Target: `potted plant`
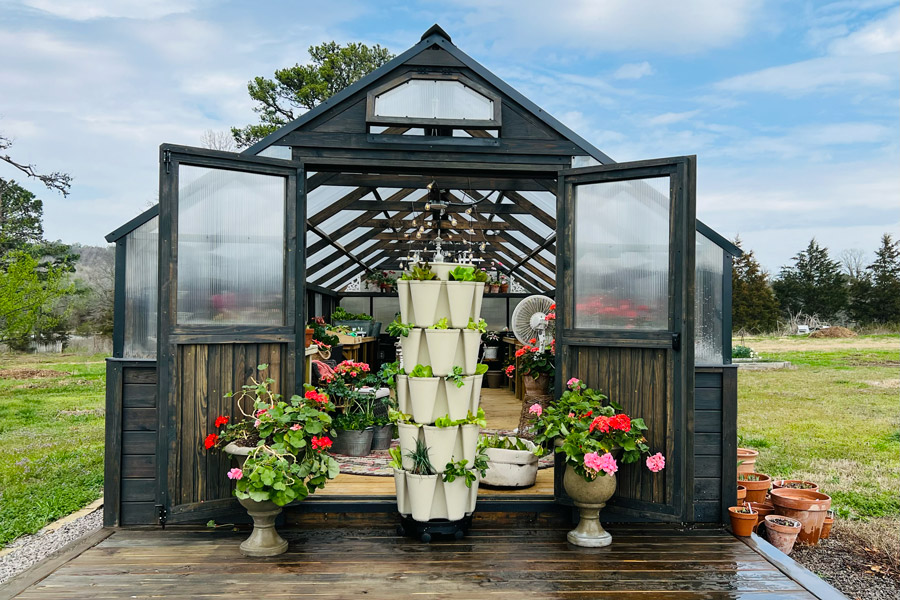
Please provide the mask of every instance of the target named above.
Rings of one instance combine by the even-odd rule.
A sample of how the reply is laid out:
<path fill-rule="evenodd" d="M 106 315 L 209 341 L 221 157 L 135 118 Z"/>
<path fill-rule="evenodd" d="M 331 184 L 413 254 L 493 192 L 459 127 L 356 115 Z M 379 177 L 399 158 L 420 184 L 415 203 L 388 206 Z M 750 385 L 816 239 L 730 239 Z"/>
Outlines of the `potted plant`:
<path fill-rule="evenodd" d="M 769 514 L 764 519 L 766 530 L 766 534 L 768 541 L 780 551 L 787 555 L 791 553 L 794 544 L 802 526 L 798 520 L 780 515 L 773 515 Z"/>
<path fill-rule="evenodd" d="M 482 332 L 481 339 L 484 346 L 484 360 L 497 360 L 500 343 L 500 336 L 497 331 L 487 330 Z"/>
<path fill-rule="evenodd" d="M 500 280 L 492 278 L 489 283 L 489 292 L 493 294 L 499 293 L 500 289 Z"/>
<path fill-rule="evenodd" d="M 647 427 L 643 419 L 630 417 L 622 412 L 621 406 L 588 387 L 575 377 L 568 382 L 569 388 L 558 401 L 536 415 L 535 442 L 542 444 L 559 437 L 562 441 L 556 448 L 556 453 L 564 455 L 565 467 L 563 482 L 566 491 L 579 509 L 581 517 L 578 527 L 567 534 L 567 540 L 574 545 L 593 547 L 605 546 L 611 544 L 611 537 L 599 524 L 599 512 L 615 492 L 618 463 L 628 464 L 636 462 L 646 453 L 646 467 L 655 474 L 665 467 L 665 459 L 660 452 L 649 456 L 650 449 L 646 442 Z"/>
<path fill-rule="evenodd" d="M 374 324 L 372 316 L 364 313 L 353 314 L 348 312 L 342 307 L 337 307 L 331 315 L 332 324 L 336 326 L 341 326 L 346 327 L 352 330 L 363 330 L 366 335 L 373 335 L 373 330 Z"/>
<path fill-rule="evenodd" d="M 374 405 L 375 399 L 372 393 L 359 391 L 361 389 L 377 383 L 377 378 L 372 374 L 367 363 L 345 360 L 334 367 L 333 374 L 322 378 L 324 390 L 338 406 L 338 414 L 334 416 L 335 439 L 334 452 L 351 456 L 365 456 L 370 453 L 374 434 Z"/>
<path fill-rule="evenodd" d="M 738 448 L 737 450 L 738 469 L 738 473 L 750 473 L 755 471 L 755 463 L 758 457 L 759 451 L 747 448 Z"/>
<path fill-rule="evenodd" d="M 447 412 L 439 410 L 446 405 L 446 398 L 440 406 L 438 403 L 439 397 L 444 391 L 441 377 L 436 377 L 430 365 L 424 365 L 418 364 L 410 371 L 407 379 L 409 392 L 409 405 L 416 422 L 429 424 L 434 423 L 436 418 Z"/>
<path fill-rule="evenodd" d="M 516 350 L 515 355 L 519 360 L 519 369 L 525 389 L 525 396 L 547 395 L 555 375 L 555 344 L 549 344 L 539 348 L 536 338 L 531 338 L 528 343 Z M 506 372 L 507 376 L 513 378 L 516 365 L 508 365 Z"/>
<path fill-rule="evenodd" d="M 747 503 L 742 506 L 737 506 L 729 507 L 729 515 L 731 522 L 732 531 L 736 536 L 747 537 L 751 535 L 758 519 L 758 515 Z"/>
<path fill-rule="evenodd" d="M 509 487 L 516 488 L 529 487 L 535 484 L 538 468 L 538 457 L 544 453 L 543 449 L 529 440 L 512 436 L 504 436 L 496 434 L 491 436 L 482 436 L 478 443 L 479 449 L 483 449 L 487 457 L 488 469 L 481 483 L 498 487 Z"/>
<path fill-rule="evenodd" d="M 449 318 L 451 326 L 457 328 L 465 328 L 474 315 L 475 298 L 476 294 L 483 294 L 484 284 L 476 281 L 475 268 L 471 267 L 458 266 L 449 272 L 449 280 L 443 285 L 446 292 L 449 311 Z"/>
<path fill-rule="evenodd" d="M 835 516 L 833 510 L 829 509 L 826 513 L 826 517 L 825 517 L 822 530 L 820 535 L 820 539 L 825 539 L 829 537 L 834 523 Z"/>
<path fill-rule="evenodd" d="M 754 525 L 753 530 L 756 533 L 759 524 L 763 522 L 765 516 L 772 514 L 775 510 L 773 504 L 766 503 L 748 502 L 749 505 L 758 516 L 757 521 Z"/>
<path fill-rule="evenodd" d="M 821 535 L 827 512 L 831 505 L 831 499 L 827 494 L 801 489 L 779 488 L 772 490 L 771 495 L 776 514 L 792 518 L 801 522 L 801 530 L 798 535 L 798 541 L 803 544 L 810 545 L 816 545 Z"/>
<path fill-rule="evenodd" d="M 743 485 L 737 485 L 737 491 L 736 498 L 739 505 L 743 504 L 746 498 L 746 494 L 747 490 Z"/>
<path fill-rule="evenodd" d="M 444 282 L 440 281 L 427 263 L 421 266 L 415 264 L 411 270 L 403 274 L 398 283 L 398 291 L 401 297 L 401 319 L 405 322 L 414 322 L 423 327 L 428 327 L 434 324 L 441 292 Z M 409 296 L 409 301 L 405 303 L 408 308 L 404 311 L 404 295 Z"/>
<path fill-rule="evenodd" d="M 768 475 L 760 473 L 745 473 L 738 473 L 738 485 L 743 485 L 746 489 L 746 500 L 749 502 L 757 502 L 761 503 L 765 502 L 766 495 L 771 485 L 771 479 Z"/>
<path fill-rule="evenodd" d="M 780 480 L 773 480 L 772 485 L 773 489 L 783 488 L 794 489 L 804 489 L 814 491 L 818 491 L 819 487 L 817 483 L 802 480 L 790 479 L 782 479 Z"/>
<path fill-rule="evenodd" d="M 416 447 L 408 456 L 410 460 L 410 467 L 405 473 L 410 512 L 414 520 L 427 523 L 432 517 L 432 508 L 438 476 L 430 460 L 424 441 L 417 440 Z"/>
<path fill-rule="evenodd" d="M 499 281 L 499 293 L 508 293 L 509 289 L 509 281 L 506 275 L 501 275 Z"/>
<path fill-rule="evenodd" d="M 325 452 L 332 444 L 330 433 L 332 419 L 329 413 L 334 407 L 325 393 L 308 386 L 303 397 L 293 395 L 288 402 L 270 390 L 274 379 L 259 381 L 251 377 L 251 382 L 235 395 L 242 418 L 233 419 L 228 415 L 219 416 L 215 421 L 216 432 L 207 435 L 204 444 L 207 450 L 216 449 L 222 450 L 234 457 L 238 465 L 227 472 L 227 477 L 235 483 L 234 494 L 253 520 L 254 527 L 250 537 L 241 544 L 241 552 L 247 556 L 273 556 L 284 552 L 289 544 L 274 530 L 274 523 L 283 506 L 293 501 L 302 500 L 339 474 L 339 464 Z M 269 365 L 259 365 L 258 370 L 265 370 Z"/>
<path fill-rule="evenodd" d="M 461 333 L 459 329 L 450 328 L 448 318 L 442 318 L 424 331 L 429 354 L 430 362 L 434 375 L 441 377 L 449 375 L 454 365 L 458 365 L 464 363 L 463 348 L 461 342 Z"/>

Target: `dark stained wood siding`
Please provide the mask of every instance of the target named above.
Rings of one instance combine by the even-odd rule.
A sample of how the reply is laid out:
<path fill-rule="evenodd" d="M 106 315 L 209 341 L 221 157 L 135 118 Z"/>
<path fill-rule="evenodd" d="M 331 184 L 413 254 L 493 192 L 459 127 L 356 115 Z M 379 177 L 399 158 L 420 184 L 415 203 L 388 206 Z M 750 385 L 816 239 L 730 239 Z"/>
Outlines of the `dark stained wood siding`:
<path fill-rule="evenodd" d="M 736 369 L 730 366 L 697 368 L 695 377 L 694 442 L 693 468 L 691 474 L 694 493 L 693 520 L 697 522 L 722 522 L 726 520 L 727 507 L 733 505 L 735 497 L 736 463 Z"/>
<path fill-rule="evenodd" d="M 125 359 L 110 359 L 107 364 L 107 397 L 106 452 L 104 498 L 104 522 L 105 526 L 155 524 L 157 520 L 156 502 L 157 486 L 158 396 L 156 365 L 154 361 L 137 361 Z"/>
<path fill-rule="evenodd" d="M 176 370 L 178 374 L 176 403 L 173 408 L 175 421 L 174 452 L 170 454 L 168 469 L 170 507 L 174 516 L 180 512 L 176 507 L 232 498 L 232 486 L 225 474 L 231 466 L 225 453 L 207 451 L 203 445 L 204 438 L 215 431 L 214 422 L 219 415 L 226 415 L 238 420 L 241 414 L 236 397 L 224 397 L 227 392 L 237 392 L 254 377 L 259 380 L 271 377 L 276 380 L 271 389 L 279 394 L 288 380 L 293 382 L 293 362 L 284 362 L 285 344 L 186 344 L 177 347 Z M 246 412 L 252 412 L 252 401 L 248 398 L 241 403 Z M 257 365 L 268 364 L 267 370 L 257 371 Z"/>

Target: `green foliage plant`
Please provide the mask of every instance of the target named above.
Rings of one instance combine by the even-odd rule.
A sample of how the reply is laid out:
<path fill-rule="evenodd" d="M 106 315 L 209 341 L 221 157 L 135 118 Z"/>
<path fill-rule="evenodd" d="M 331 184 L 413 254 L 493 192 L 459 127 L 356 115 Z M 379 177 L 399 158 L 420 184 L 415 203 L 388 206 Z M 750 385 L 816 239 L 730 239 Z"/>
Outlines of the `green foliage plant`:
<path fill-rule="evenodd" d="M 476 322 L 470 318 L 468 323 L 466 329 L 472 330 L 476 330 L 484 334 L 487 330 L 487 325 L 486 321 L 482 318 Z"/>
<path fill-rule="evenodd" d="M 418 265 L 414 265 L 410 271 L 404 273 L 401 277 L 402 280 L 421 281 L 437 280 L 437 274 L 433 272 L 427 263 L 422 266 Z"/>
<path fill-rule="evenodd" d="M 449 280 L 451 281 L 470 282 L 475 281 L 475 271 L 474 267 L 458 266 L 449 272 Z"/>
<path fill-rule="evenodd" d="M 416 475 L 435 475 L 436 471 L 431 463 L 427 448 L 423 440 L 417 440 L 415 450 L 407 453 L 413 464 L 412 468 L 409 472 Z"/>
<path fill-rule="evenodd" d="M 482 269 L 479 269 L 474 271 L 473 277 L 474 282 L 488 283 L 490 281 L 490 277 L 486 271 Z"/>
<path fill-rule="evenodd" d="M 444 317 L 428 328 L 435 330 L 445 330 L 449 329 L 449 325 L 448 318 Z"/>
<path fill-rule="evenodd" d="M 391 459 L 389 463 L 389 466 L 397 470 L 402 470 L 402 459 L 401 448 L 398 446 L 394 446 L 389 449 L 389 455 Z"/>
<path fill-rule="evenodd" d="M 465 458 L 460 460 L 448 462 L 445 467 L 442 477 L 442 481 L 449 483 L 454 481 L 458 478 L 464 478 L 466 487 L 470 488 L 477 479 L 474 469 L 465 469 L 468 462 Z"/>
<path fill-rule="evenodd" d="M 15 347 L 26 346 L 32 335 L 37 332 L 54 328 L 64 321 L 66 315 L 54 312 L 54 306 L 62 299 L 74 291 L 74 287 L 68 280 L 65 267 L 41 263 L 39 259 L 27 252 L 18 250 L 8 253 L 3 257 L 5 264 L 0 267 L 0 343 L 5 343 Z"/>
<path fill-rule="evenodd" d="M 331 315 L 332 322 L 338 321 L 361 320 L 373 320 L 372 316 L 366 313 L 356 313 L 358 314 L 349 313 L 345 308 L 338 306 Z"/>
<path fill-rule="evenodd" d="M 251 377 L 251 382 L 235 395 L 243 418 L 233 420 L 226 414 L 216 419 L 217 432 L 206 435 L 205 446 L 209 449 L 220 449 L 230 443 L 251 449 L 242 467 L 230 470 L 229 477 L 236 482 L 235 494 L 238 498 L 265 501 L 270 500 L 281 507 L 295 500 L 302 500 L 338 475 L 339 469 L 338 463 L 324 451 L 332 444 L 328 434 L 333 422 L 330 413 L 334 407 L 327 395 L 307 385 L 304 396 L 293 395 L 288 402 L 270 389 L 275 380 L 269 378 L 258 380 Z M 259 365 L 258 369 L 263 372 L 269 365 Z M 249 400 L 251 408 L 247 409 L 245 405 Z"/>
<path fill-rule="evenodd" d="M 412 329 L 415 328 L 415 324 L 411 323 L 403 323 L 398 314 L 393 322 L 389 323 L 386 329 L 387 334 L 394 337 L 407 337 Z"/>
<path fill-rule="evenodd" d="M 747 359 L 751 358 L 753 354 L 753 350 L 749 347 L 741 345 L 735 345 L 732 349 L 732 358 L 736 358 Z"/>
<path fill-rule="evenodd" d="M 475 374 L 478 375 L 482 375 L 486 373 L 489 369 L 488 365 L 484 363 L 478 363 L 476 366 L 476 370 Z"/>
<path fill-rule="evenodd" d="M 409 377 L 416 378 L 430 378 L 434 377 L 433 371 L 431 365 L 425 365 L 417 364 L 412 370 L 409 375 Z"/>
<path fill-rule="evenodd" d="M 463 368 L 459 366 L 454 366 L 452 369 L 451 374 L 445 377 L 445 379 L 454 383 L 457 388 L 462 388 L 465 384 L 465 375 L 463 375 Z"/>

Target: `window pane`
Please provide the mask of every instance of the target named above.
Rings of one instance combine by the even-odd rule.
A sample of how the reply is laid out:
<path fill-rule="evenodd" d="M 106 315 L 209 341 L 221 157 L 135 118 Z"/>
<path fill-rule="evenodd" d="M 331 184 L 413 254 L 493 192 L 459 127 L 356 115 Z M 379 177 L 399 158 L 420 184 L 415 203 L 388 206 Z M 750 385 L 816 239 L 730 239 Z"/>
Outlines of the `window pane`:
<path fill-rule="evenodd" d="M 382 331 L 384 331 L 388 324 L 394 320 L 399 311 L 399 300 L 395 297 L 381 297 L 375 296 L 373 299 L 374 310 L 373 311 L 373 320 L 382 322 Z"/>
<path fill-rule="evenodd" d="M 474 90 L 457 81 L 412 79 L 375 97 L 374 115 L 379 116 L 419 118 L 493 120 L 493 101 Z"/>
<path fill-rule="evenodd" d="M 575 327 L 585 329 L 621 329 L 664 330 L 668 328 L 669 242 L 669 177 L 585 184 L 575 186 L 575 280 Z"/>
<path fill-rule="evenodd" d="M 284 325 L 284 246 L 286 182 L 284 177 L 181 165 L 179 172 L 178 232 L 177 242 L 178 278 L 177 322 L 182 324 Z"/>
<path fill-rule="evenodd" d="M 126 235 L 125 287 L 124 358 L 154 358 L 156 354 L 157 335 L 158 271 L 158 217 L 154 217 L 130 233 Z"/>
<path fill-rule="evenodd" d="M 696 278 L 695 319 L 695 364 L 723 364 L 723 358 L 723 252 L 722 248 L 698 232 L 696 236 Z"/>
<path fill-rule="evenodd" d="M 507 304 L 506 298 L 488 297 L 486 294 L 483 299 L 480 317 L 486 321 L 489 330 L 504 330 L 508 328 Z"/>

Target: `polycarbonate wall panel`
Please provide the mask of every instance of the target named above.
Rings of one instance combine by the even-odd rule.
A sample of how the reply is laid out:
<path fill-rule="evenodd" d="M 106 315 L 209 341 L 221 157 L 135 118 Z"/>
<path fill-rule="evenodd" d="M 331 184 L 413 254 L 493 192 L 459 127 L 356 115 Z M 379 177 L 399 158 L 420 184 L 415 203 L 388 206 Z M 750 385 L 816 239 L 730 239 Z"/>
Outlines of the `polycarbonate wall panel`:
<path fill-rule="evenodd" d="M 583 329 L 618 329 L 663 330 L 668 329 L 669 245 L 669 177 L 575 185 L 574 230 L 574 255 L 575 327 Z"/>
<path fill-rule="evenodd" d="M 493 330 L 503 330 L 508 328 L 508 324 L 507 303 L 506 298 L 498 298 L 485 295 L 483 299 L 481 311 L 481 316 L 487 323 L 488 329 Z"/>
<path fill-rule="evenodd" d="M 285 322 L 284 308 L 285 214 L 286 181 L 285 177 L 181 165 L 179 172 L 177 252 L 177 323 L 184 324 L 281 325 Z"/>
<path fill-rule="evenodd" d="M 723 249 L 698 231 L 696 237 L 695 313 L 695 364 L 723 364 L 724 359 L 723 348 L 723 284 L 724 255 Z"/>
<path fill-rule="evenodd" d="M 124 358 L 155 358 L 157 343 L 158 269 L 159 235 L 158 217 L 154 217 L 125 236 L 126 253 L 125 264 L 125 277 Z"/>
<path fill-rule="evenodd" d="M 358 296 L 360 297 L 345 297 L 340 300 L 340 306 L 344 308 L 348 313 L 355 314 L 370 314 L 370 305 L 368 297 Z M 330 314 L 325 317 L 330 319 Z"/>
<path fill-rule="evenodd" d="M 457 81 L 413 79 L 383 93 L 375 98 L 374 114 L 378 116 L 419 118 L 493 120 L 493 101 L 471 88 Z"/>
<path fill-rule="evenodd" d="M 388 324 L 394 320 L 400 309 L 398 297 L 381 297 L 375 296 L 373 299 L 373 314 L 374 320 L 382 322 L 382 332 L 384 332 Z"/>

